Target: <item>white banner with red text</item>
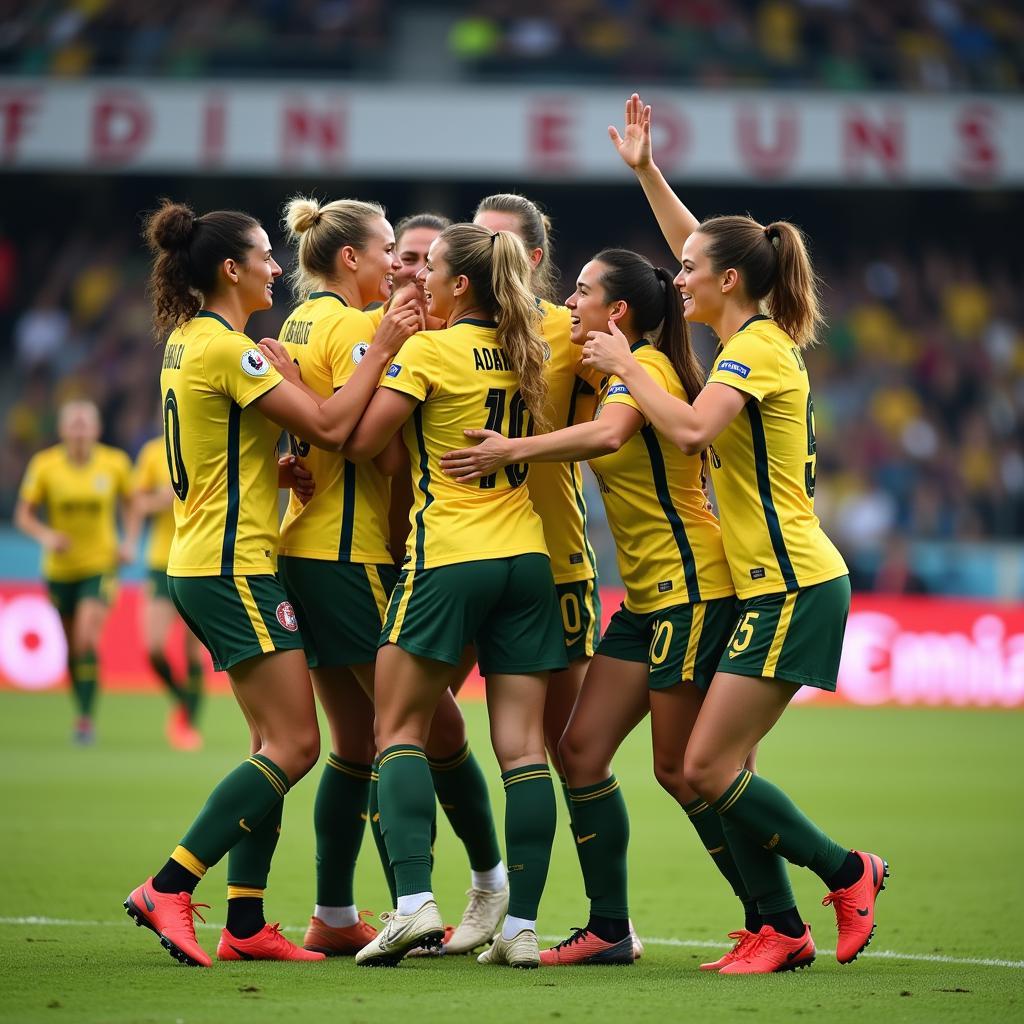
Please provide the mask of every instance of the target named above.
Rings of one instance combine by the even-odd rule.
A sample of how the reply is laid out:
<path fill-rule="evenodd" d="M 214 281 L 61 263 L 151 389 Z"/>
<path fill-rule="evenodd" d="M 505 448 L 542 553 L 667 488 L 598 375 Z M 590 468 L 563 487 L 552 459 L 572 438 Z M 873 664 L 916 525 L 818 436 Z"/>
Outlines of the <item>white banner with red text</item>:
<path fill-rule="evenodd" d="M 846 633 L 837 695 L 806 687 L 797 693 L 797 702 L 879 705 L 1024 708 L 1024 606 L 934 597 L 891 597 L 855 595 Z M 66 683 L 66 646 L 59 617 L 40 586 L 30 584 L 0 583 L 0 687 L 33 691 L 53 689 Z M 141 586 L 123 584 L 104 630 L 100 655 L 102 687 L 113 690 L 155 690 L 159 684 L 147 665 L 140 632 Z M 623 592 L 612 588 L 601 589 L 605 623 L 619 605 Z M 168 658 L 177 669 L 182 667 L 180 624 L 169 644 Z M 212 689 L 228 691 L 225 674 L 213 672 L 207 664 Z M 475 672 L 466 694 L 482 695 Z"/>
<path fill-rule="evenodd" d="M 620 89 L 322 85 L 303 81 L 204 81 L 191 83 L 93 79 L 82 81 L 0 78 L 0 169 L 122 173 L 164 173 L 381 177 L 400 180 L 491 179 L 506 181 L 626 182 L 630 177 L 607 139 L 606 126 L 621 123 L 624 97 Z M 871 185 L 961 187 L 1005 186 L 1024 183 L 1024 100 L 983 96 L 919 97 L 884 94 L 656 90 L 643 97 L 653 103 L 656 161 L 670 178 L 705 183 Z"/>

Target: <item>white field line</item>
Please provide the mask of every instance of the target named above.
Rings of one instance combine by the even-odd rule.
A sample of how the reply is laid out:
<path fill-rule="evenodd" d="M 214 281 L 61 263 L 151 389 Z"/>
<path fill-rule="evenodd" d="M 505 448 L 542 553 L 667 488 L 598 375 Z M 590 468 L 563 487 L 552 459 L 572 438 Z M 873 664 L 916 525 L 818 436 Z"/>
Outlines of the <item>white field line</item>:
<path fill-rule="evenodd" d="M 866 949 L 860 956 L 868 958 L 935 963 L 962 966 L 983 966 L 1024 970 L 1024 961 L 989 958 L 966 958 L 935 954 L 906 953 L 898 951 Z M 118 920 L 89 921 L 39 916 L 0 917 L 0 926 L 75 927 L 123 927 L 125 922 Z M 651 937 L 644 935 L 641 940 L 646 945 L 676 948 L 711 949 L 729 948 L 730 943 L 717 941 Z M 197 924 L 198 929 L 220 930 L 224 925 L 211 922 Z M 545 935 L 539 937 L 544 941 L 560 941 L 565 935 Z M 288 932 L 304 932 L 305 926 L 285 926 L 282 930 Z M 817 948 L 817 954 L 833 955 L 835 951 L 831 949 Z"/>

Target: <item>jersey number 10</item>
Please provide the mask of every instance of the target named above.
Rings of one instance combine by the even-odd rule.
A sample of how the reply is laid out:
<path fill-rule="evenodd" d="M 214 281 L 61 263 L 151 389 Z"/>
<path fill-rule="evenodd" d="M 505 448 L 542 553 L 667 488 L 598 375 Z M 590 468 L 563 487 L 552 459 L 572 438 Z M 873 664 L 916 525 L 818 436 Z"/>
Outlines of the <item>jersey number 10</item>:
<path fill-rule="evenodd" d="M 490 388 L 485 399 L 485 405 L 488 411 L 485 429 L 501 433 L 510 438 L 532 436 L 533 425 L 520 390 L 514 391 L 509 400 L 505 389 Z M 517 488 L 527 479 L 528 464 L 509 464 L 503 469 L 511 488 Z M 480 478 L 479 485 L 481 489 L 493 489 L 496 484 L 496 473 Z M 506 429 L 506 406 L 508 410 L 508 420 Z"/>

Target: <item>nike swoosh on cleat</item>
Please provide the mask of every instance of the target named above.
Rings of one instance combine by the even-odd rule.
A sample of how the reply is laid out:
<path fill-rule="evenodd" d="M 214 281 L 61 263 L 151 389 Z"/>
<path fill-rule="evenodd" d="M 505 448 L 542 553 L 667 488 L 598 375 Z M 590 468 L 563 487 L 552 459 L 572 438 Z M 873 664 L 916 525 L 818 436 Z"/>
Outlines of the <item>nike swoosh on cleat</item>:
<path fill-rule="evenodd" d="M 252 831 L 250 827 L 246 823 L 244 818 L 240 818 L 238 823 L 240 827 L 246 831 L 246 832 L 251 833 Z"/>
<path fill-rule="evenodd" d="M 151 912 L 155 910 L 155 904 L 150 897 L 147 890 L 143 887 L 142 893 L 143 899 L 146 906 L 147 910 Z"/>
<path fill-rule="evenodd" d="M 228 943 L 229 947 L 243 959 L 250 961 L 257 959 L 252 955 L 232 944 Z"/>
<path fill-rule="evenodd" d="M 786 957 L 786 962 L 791 962 L 804 951 L 807 947 L 808 943 L 805 941 L 800 948 L 795 951 L 788 953 Z"/>
<path fill-rule="evenodd" d="M 598 833 L 593 833 L 582 837 L 578 836 L 576 838 L 577 845 L 582 845 L 596 837 Z"/>
<path fill-rule="evenodd" d="M 862 909 L 858 908 L 857 907 L 856 912 L 859 916 L 864 917 L 868 916 L 870 912 L 870 908 L 866 908 Z"/>

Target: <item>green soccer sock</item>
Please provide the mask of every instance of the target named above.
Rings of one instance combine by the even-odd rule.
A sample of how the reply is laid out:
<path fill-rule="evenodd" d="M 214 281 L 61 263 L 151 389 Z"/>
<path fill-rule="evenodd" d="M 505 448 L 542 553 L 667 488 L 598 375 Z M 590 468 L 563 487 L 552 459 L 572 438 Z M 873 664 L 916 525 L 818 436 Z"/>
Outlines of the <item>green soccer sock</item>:
<path fill-rule="evenodd" d="M 197 660 L 189 660 L 187 664 L 187 672 L 183 695 L 186 709 L 190 723 L 195 725 L 198 719 L 199 708 L 202 702 L 204 686 L 204 674 L 202 662 Z"/>
<path fill-rule="evenodd" d="M 826 835 L 803 814 L 783 791 L 760 776 L 743 768 L 735 780 L 712 805 L 718 814 L 742 827 L 757 844 L 795 864 L 808 867 L 822 878 L 830 877 L 845 862 L 847 850 Z"/>
<path fill-rule="evenodd" d="M 324 767 L 314 803 L 314 824 L 316 840 L 316 903 L 327 908 L 354 905 L 354 875 L 357 858 L 364 834 L 372 772 L 371 765 L 347 761 L 331 752 Z"/>
<path fill-rule="evenodd" d="M 568 826 L 571 833 L 575 838 L 573 816 L 573 807 L 568 783 L 566 779 L 563 775 L 557 775 L 563 798 L 567 811 Z"/>
<path fill-rule="evenodd" d="M 98 686 L 98 672 L 97 657 L 95 653 L 90 651 L 77 656 L 71 659 L 70 670 L 74 698 L 79 714 L 86 717 L 91 717 L 94 711 Z"/>
<path fill-rule="evenodd" d="M 428 760 L 436 796 L 456 835 L 464 844 L 472 870 L 487 871 L 501 862 L 501 856 L 486 781 L 478 763 L 466 743 L 454 756 L 441 760 Z"/>
<path fill-rule="evenodd" d="M 239 841 L 251 834 L 288 791 L 289 783 L 286 774 L 268 758 L 256 753 L 230 772 L 213 790 L 203 808 L 179 844 L 207 868 L 218 862 Z"/>
<path fill-rule="evenodd" d="M 151 667 L 158 676 L 166 689 L 177 703 L 184 705 L 184 691 L 175 681 L 171 668 L 165 656 L 161 653 L 151 653 L 148 660 Z"/>
<path fill-rule="evenodd" d="M 262 819 L 229 850 L 227 862 L 227 880 L 229 887 L 236 887 L 262 890 L 266 888 L 272 860 L 280 835 L 284 802 L 279 798 Z"/>
<path fill-rule="evenodd" d="M 569 790 L 577 851 L 588 897 L 591 904 L 591 914 L 604 918 L 624 920 L 628 918 L 627 855 L 629 836 L 629 816 L 617 779 L 612 775 L 597 784 Z"/>
<path fill-rule="evenodd" d="M 394 871 L 397 897 L 431 891 L 431 832 L 435 814 L 435 797 L 428 763 L 424 750 L 412 745 L 395 745 L 380 753 L 379 760 L 378 800 L 382 832 L 390 863 Z"/>
<path fill-rule="evenodd" d="M 547 876 L 556 823 L 556 807 L 548 764 L 544 763 L 518 767 L 502 774 L 506 797 L 505 832 L 510 892 L 508 915 L 534 921 Z"/>
<path fill-rule="evenodd" d="M 745 927 L 755 932 L 761 926 L 755 919 L 758 914 L 757 901 L 751 896 L 724 832 L 724 821 L 703 799 L 698 799 L 682 807 L 716 867 L 729 884 L 744 907 Z M 749 927 L 756 922 L 757 928 Z"/>
<path fill-rule="evenodd" d="M 376 759 L 373 765 L 368 800 L 368 816 L 371 831 L 385 877 L 391 900 L 390 907 L 397 907 L 397 896 L 394 872 L 391 865 L 382 831 L 379 804 L 379 763 Z"/>
<path fill-rule="evenodd" d="M 753 902 L 755 914 L 760 917 L 781 913 L 795 909 L 796 903 L 790 882 L 787 861 L 776 853 L 763 847 L 737 822 L 728 818 L 721 818 L 724 837 Z M 747 930 L 752 931 L 758 930 L 747 924 Z"/>

